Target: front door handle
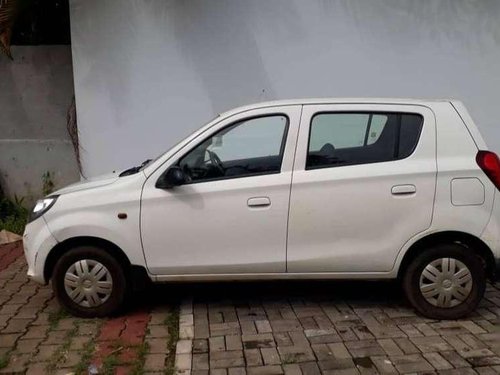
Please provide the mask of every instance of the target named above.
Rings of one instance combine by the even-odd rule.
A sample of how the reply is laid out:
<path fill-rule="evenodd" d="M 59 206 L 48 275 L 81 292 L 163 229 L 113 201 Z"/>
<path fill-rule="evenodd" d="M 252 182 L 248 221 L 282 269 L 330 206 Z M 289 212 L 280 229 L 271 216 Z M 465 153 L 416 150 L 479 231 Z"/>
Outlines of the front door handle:
<path fill-rule="evenodd" d="M 250 207 L 263 207 L 270 206 L 271 204 L 271 200 L 267 197 L 254 197 L 248 199 L 247 204 Z"/>
<path fill-rule="evenodd" d="M 407 185 L 399 185 L 393 186 L 391 191 L 393 195 L 408 195 L 416 193 L 416 186 L 414 185 L 409 184 Z"/>

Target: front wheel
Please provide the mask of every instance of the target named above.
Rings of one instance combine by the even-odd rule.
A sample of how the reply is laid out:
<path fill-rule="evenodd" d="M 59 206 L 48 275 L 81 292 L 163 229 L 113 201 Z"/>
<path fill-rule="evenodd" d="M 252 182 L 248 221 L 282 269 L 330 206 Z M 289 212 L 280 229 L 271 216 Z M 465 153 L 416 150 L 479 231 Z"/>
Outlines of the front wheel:
<path fill-rule="evenodd" d="M 52 278 L 52 284 L 53 290 L 61 305 L 74 315 L 85 318 L 100 317 L 106 316 L 117 312 L 124 302 L 127 289 L 127 283 L 123 267 L 116 259 L 103 249 L 91 246 L 80 246 L 72 249 L 62 255 L 55 266 Z"/>
<path fill-rule="evenodd" d="M 423 252 L 414 258 L 406 269 L 403 279 L 403 288 L 408 299 L 415 309 L 424 316 L 434 319 L 459 319 L 471 313 L 478 305 L 484 294 L 486 283 L 485 271 L 481 259 L 470 250 L 459 244 L 448 244 L 444 245 L 438 245 Z"/>

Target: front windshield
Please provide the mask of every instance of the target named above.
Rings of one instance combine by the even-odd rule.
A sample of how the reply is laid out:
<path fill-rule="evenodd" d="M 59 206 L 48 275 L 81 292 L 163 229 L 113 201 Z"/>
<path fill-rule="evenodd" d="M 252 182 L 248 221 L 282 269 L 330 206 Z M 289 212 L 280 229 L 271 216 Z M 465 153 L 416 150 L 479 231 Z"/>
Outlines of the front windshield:
<path fill-rule="evenodd" d="M 176 147 L 187 138 L 183 138 L 169 149 L 167 151 L 163 152 L 157 156 L 153 159 L 148 159 L 141 163 L 140 165 L 129 168 L 123 171 L 119 174 L 120 177 L 129 175 L 137 173 L 143 170 L 149 165 L 155 162 L 161 158 L 168 152 L 172 149 Z M 220 117 L 220 113 L 218 115 L 203 125 L 200 129 L 215 121 L 216 119 Z"/>

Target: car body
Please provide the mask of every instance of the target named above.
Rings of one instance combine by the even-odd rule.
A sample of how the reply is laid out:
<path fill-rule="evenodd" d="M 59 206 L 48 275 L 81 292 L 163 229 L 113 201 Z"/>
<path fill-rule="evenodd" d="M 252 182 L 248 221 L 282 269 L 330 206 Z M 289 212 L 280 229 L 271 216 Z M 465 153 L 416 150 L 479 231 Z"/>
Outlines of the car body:
<path fill-rule="evenodd" d="M 55 192 L 39 205 L 24 233 L 24 244 L 29 276 L 40 284 L 52 280 L 60 301 L 79 285 L 74 293 L 85 300 L 81 277 L 85 270 L 68 275 L 67 268 L 77 263 L 82 256 L 67 261 L 58 288 L 54 272 L 63 257 L 75 249 L 90 248 L 114 258 L 130 281 L 142 279 L 158 282 L 202 280 L 323 279 L 404 279 L 408 269 L 424 253 L 441 246 L 437 260 L 449 263 L 460 277 L 461 266 L 477 260 L 482 266 L 482 275 L 495 276 L 500 258 L 500 201 L 499 196 L 500 164 L 496 155 L 490 152 L 463 104 L 452 100 L 379 99 L 305 99 L 262 103 L 238 108 L 221 115 L 153 161 L 119 174 L 115 173 L 72 185 Z M 424 315 L 443 318 L 461 316 L 471 311 L 460 305 L 477 304 L 484 290 L 484 277 L 459 286 L 470 294 L 472 289 L 479 295 L 466 303 L 434 290 L 443 299 L 409 300 Z M 73 313 L 88 316 L 110 313 L 118 307 L 103 308 L 103 298 L 79 303 L 62 301 Z M 419 290 L 432 289 L 420 270 Z M 73 289 L 64 283 L 65 275 L 72 278 Z M 416 293 L 408 278 L 406 293 Z M 452 258 L 456 252 L 475 259 Z M 97 281 L 84 279 L 88 286 Z M 471 273 L 477 264 L 466 267 Z"/>

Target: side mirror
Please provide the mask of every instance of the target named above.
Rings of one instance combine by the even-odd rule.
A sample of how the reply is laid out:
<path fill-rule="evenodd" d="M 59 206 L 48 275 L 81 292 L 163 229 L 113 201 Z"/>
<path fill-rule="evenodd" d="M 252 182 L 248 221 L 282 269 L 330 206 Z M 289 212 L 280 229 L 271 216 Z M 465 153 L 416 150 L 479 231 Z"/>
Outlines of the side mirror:
<path fill-rule="evenodd" d="M 160 176 L 155 185 L 156 188 L 165 189 L 170 189 L 176 186 L 180 186 L 186 182 L 186 175 L 179 166 L 173 166 Z"/>

